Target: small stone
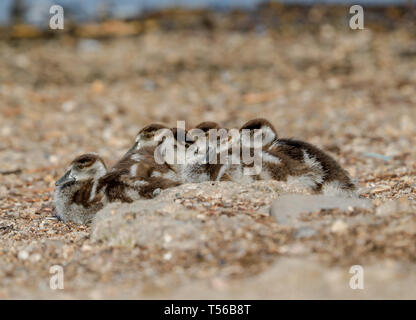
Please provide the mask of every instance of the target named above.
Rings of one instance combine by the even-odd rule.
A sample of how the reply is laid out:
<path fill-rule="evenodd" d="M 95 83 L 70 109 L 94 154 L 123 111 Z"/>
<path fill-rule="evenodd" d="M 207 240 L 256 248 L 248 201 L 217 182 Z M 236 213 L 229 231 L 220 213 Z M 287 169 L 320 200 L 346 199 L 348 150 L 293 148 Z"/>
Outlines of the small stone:
<path fill-rule="evenodd" d="M 172 237 L 168 234 L 165 234 L 164 236 L 164 240 L 167 244 L 168 243 L 172 241 Z"/>
<path fill-rule="evenodd" d="M 345 222 L 341 220 L 336 220 L 331 227 L 331 232 L 338 233 L 344 233 L 348 230 L 348 226 Z"/>
<path fill-rule="evenodd" d="M 321 195 L 306 195 L 293 194 L 289 195 L 283 195 L 273 202 L 270 212 L 272 216 L 274 216 L 278 223 L 284 225 L 297 226 L 300 224 L 299 219 L 302 213 L 309 213 L 325 209 L 338 209 L 346 211 L 350 210 L 353 208 L 361 208 L 368 209 L 372 207 L 371 201 L 365 199 L 337 197 Z"/>
<path fill-rule="evenodd" d="M 385 192 L 391 190 L 391 187 L 387 185 L 383 186 L 379 186 L 371 190 L 371 194 L 372 192 L 373 194 Z"/>
<path fill-rule="evenodd" d="M 29 257 L 29 252 L 25 250 L 21 250 L 23 251 L 19 251 L 18 256 L 19 259 L 22 260 L 27 260 Z"/>
<path fill-rule="evenodd" d="M 42 257 L 41 254 L 37 253 L 30 255 L 30 261 L 32 262 L 36 262 L 40 261 Z"/>
<path fill-rule="evenodd" d="M 81 250 L 85 252 L 90 251 L 92 250 L 92 246 L 88 245 L 89 244 L 84 244 L 81 249 Z"/>
<path fill-rule="evenodd" d="M 76 108 L 76 104 L 75 101 L 71 100 L 67 101 L 65 101 L 62 105 L 62 107 L 61 105 L 62 111 L 63 111 L 67 113 L 71 112 Z"/>

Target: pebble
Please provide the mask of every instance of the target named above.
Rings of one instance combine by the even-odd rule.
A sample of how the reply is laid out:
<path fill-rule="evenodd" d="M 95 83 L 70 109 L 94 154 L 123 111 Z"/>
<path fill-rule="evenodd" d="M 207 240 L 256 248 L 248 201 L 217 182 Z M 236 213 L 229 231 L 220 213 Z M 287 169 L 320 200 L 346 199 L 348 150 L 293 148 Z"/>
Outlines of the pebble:
<path fill-rule="evenodd" d="M 388 191 L 392 188 L 391 187 L 387 185 L 383 186 L 379 186 L 371 190 L 371 193 L 376 194 L 376 193 L 380 193 Z"/>
<path fill-rule="evenodd" d="M 337 220 L 332 224 L 331 229 L 330 227 L 331 232 L 338 233 L 345 233 L 348 229 L 348 225 L 342 220 Z"/>
<path fill-rule="evenodd" d="M 302 223 L 299 220 L 302 213 L 309 213 L 325 209 L 334 209 L 336 208 L 342 210 L 349 211 L 353 208 L 363 208 L 368 209 L 372 207 L 371 201 L 365 199 L 336 197 L 321 195 L 309 195 L 293 194 L 291 195 L 283 195 L 273 202 L 270 212 L 279 224 L 293 226 L 297 226 Z"/>
<path fill-rule="evenodd" d="M 25 250 L 21 250 L 23 251 L 19 251 L 18 254 L 18 258 L 21 260 L 27 260 L 29 257 L 29 252 Z"/>

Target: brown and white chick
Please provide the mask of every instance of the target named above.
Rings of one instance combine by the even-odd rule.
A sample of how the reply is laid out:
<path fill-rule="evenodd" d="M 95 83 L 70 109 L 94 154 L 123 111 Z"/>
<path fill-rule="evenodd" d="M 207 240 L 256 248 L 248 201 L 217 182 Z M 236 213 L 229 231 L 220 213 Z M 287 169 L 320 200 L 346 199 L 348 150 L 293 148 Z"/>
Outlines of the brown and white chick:
<path fill-rule="evenodd" d="M 158 164 L 155 160 L 155 147 L 144 147 L 139 150 L 134 150 L 130 155 L 126 156 L 113 166 L 109 172 L 101 178 L 97 188 L 98 191 L 103 193 L 109 202 L 119 201 L 124 202 L 130 202 L 145 198 L 152 198 L 158 194 L 161 190 L 179 185 L 179 181 L 175 180 L 176 175 L 167 164 Z"/>
<path fill-rule="evenodd" d="M 186 147 L 185 136 L 186 138 L 186 131 L 181 129 L 173 128 L 170 129 L 161 125 L 152 124 L 142 129 L 137 136 L 135 145 L 123 156 L 121 160 L 112 167 L 111 172 L 116 171 L 122 172 L 129 171 L 131 176 L 135 176 L 134 172 L 139 168 L 145 167 L 152 168 L 151 173 L 152 177 L 158 177 L 177 182 L 182 182 L 181 171 L 182 173 L 182 165 L 178 160 L 179 156 L 178 153 L 181 152 L 185 153 Z M 138 172 L 143 172 L 139 170 Z"/>
<path fill-rule="evenodd" d="M 253 130 L 251 136 L 256 135 L 256 129 L 260 129 L 257 134 L 261 134 L 262 142 L 262 148 L 263 168 L 259 178 L 264 179 L 278 179 L 289 182 L 290 184 L 299 185 L 318 193 L 323 193 L 329 195 L 354 196 L 356 188 L 348 174 L 333 158 L 320 149 L 306 142 L 298 140 L 278 138 L 277 132 L 271 123 L 264 119 L 253 119 L 242 126 L 240 130 L 246 129 Z"/>
<path fill-rule="evenodd" d="M 56 183 L 57 188 L 55 192 L 54 200 L 57 211 L 56 216 L 65 222 L 70 221 L 80 224 L 85 223 L 91 220 L 97 211 L 101 209 L 105 203 L 103 194 L 97 191 L 98 186 L 102 177 L 106 175 L 107 171 L 104 161 L 96 154 L 89 153 L 80 156 L 74 159 L 71 163 L 68 170 Z"/>
<path fill-rule="evenodd" d="M 218 123 L 210 121 L 199 123 L 195 128 L 189 130 L 189 140 L 194 143 L 188 148 L 187 161 L 184 171 L 185 181 L 187 182 L 222 181 L 231 180 L 228 175 L 220 173 L 223 166 L 221 160 L 228 163 L 228 158 L 222 159 L 221 154 L 222 151 L 228 155 L 228 147 L 223 146 L 228 142 L 229 138 L 228 133 L 228 129 L 221 127 Z"/>
<path fill-rule="evenodd" d="M 135 150 L 138 150 L 144 147 L 155 147 L 160 144 L 160 140 L 159 142 L 155 137 L 159 132 L 160 134 L 160 130 L 167 129 L 167 126 L 161 124 L 155 123 L 150 124 L 144 127 L 137 133 L 134 144 L 133 145 L 127 152 L 125 156 L 129 154 Z"/>
<path fill-rule="evenodd" d="M 166 164 L 159 165 L 154 158 L 154 147 L 144 147 L 131 153 L 120 161 L 108 172 L 103 160 L 97 154 L 84 154 L 73 160 L 66 174 L 55 183 L 57 187 L 54 198 L 58 218 L 64 221 L 72 221 L 79 224 L 90 222 L 98 210 L 108 203 L 117 201 L 130 203 L 136 200 L 151 198 L 158 194 L 163 189 L 179 185 L 180 183 L 164 177 L 170 170 Z"/>

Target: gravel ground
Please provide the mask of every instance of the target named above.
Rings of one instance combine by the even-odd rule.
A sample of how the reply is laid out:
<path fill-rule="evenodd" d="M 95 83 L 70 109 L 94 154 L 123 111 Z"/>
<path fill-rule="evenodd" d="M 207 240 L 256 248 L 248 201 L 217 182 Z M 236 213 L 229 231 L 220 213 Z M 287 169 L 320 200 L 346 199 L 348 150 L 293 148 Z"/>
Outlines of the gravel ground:
<path fill-rule="evenodd" d="M 383 32 L 372 30 L 353 31 L 322 24 L 318 32 L 242 31 L 216 29 L 209 31 L 201 29 L 168 32 L 156 29 L 136 37 L 112 38 L 98 41 L 64 36 L 56 39 L 6 42 L 0 44 L 0 298 L 163 298 L 176 297 L 267 298 L 290 297 L 415 298 L 414 289 L 416 254 L 415 176 L 416 140 L 416 45 L 414 28 L 398 27 Z M 241 186 L 228 183 L 181 186 L 151 201 L 173 200 L 173 213 L 146 217 L 150 230 L 163 231 L 159 226 L 184 224 L 183 234 L 203 236 L 178 243 L 162 232 L 163 240 L 151 234 L 129 244 L 92 236 L 91 227 L 53 221 L 54 207 L 52 201 L 54 183 L 74 156 L 89 151 L 99 152 L 110 166 L 123 154 L 140 128 L 152 121 L 175 125 L 177 120 L 185 120 L 189 126 L 205 120 L 215 120 L 228 127 L 236 127 L 253 117 L 265 117 L 274 123 L 281 137 L 296 137 L 315 144 L 327 151 L 356 179 L 363 197 L 372 201 L 373 209 L 327 209 L 302 215 L 306 229 L 278 224 L 266 209 L 281 193 L 272 182 Z M 348 289 L 349 267 L 356 263 L 368 271 L 368 286 L 360 292 Z M 65 289 L 54 291 L 49 288 L 49 267 L 60 264 L 64 268 Z M 146 223 L 137 229 L 146 234 Z"/>

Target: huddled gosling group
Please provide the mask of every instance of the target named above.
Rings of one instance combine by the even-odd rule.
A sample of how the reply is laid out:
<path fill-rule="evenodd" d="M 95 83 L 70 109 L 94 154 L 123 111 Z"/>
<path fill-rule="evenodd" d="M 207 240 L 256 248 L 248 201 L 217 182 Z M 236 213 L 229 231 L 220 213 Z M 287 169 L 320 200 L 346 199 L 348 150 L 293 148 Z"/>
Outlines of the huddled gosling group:
<path fill-rule="evenodd" d="M 129 203 L 141 199 L 148 199 L 157 196 L 161 190 L 187 183 L 196 183 L 206 181 L 230 181 L 245 183 L 257 180 L 274 180 L 286 183 L 296 188 L 306 189 L 311 192 L 332 195 L 355 196 L 356 188 L 349 176 L 333 158 L 318 148 L 304 141 L 279 138 L 273 125 L 265 119 L 253 119 L 244 124 L 239 130 L 234 129 L 236 134 L 214 122 L 203 122 L 189 130 L 178 128 L 169 128 L 160 124 L 151 124 L 139 130 L 133 145 L 126 153 L 112 168 L 108 169 L 104 161 L 99 155 L 92 153 L 84 154 L 75 158 L 71 163 L 67 171 L 56 183 L 57 187 L 54 198 L 57 211 L 56 216 L 63 221 L 71 221 L 81 224 L 91 221 L 95 214 L 107 204 L 116 201 Z M 256 161 L 248 163 L 243 159 L 245 151 L 250 155 L 257 154 L 260 166 L 255 167 Z M 186 155 L 179 161 L 184 150 Z M 259 141 L 256 148 L 255 140 Z M 210 135 L 215 131 L 216 136 Z"/>

